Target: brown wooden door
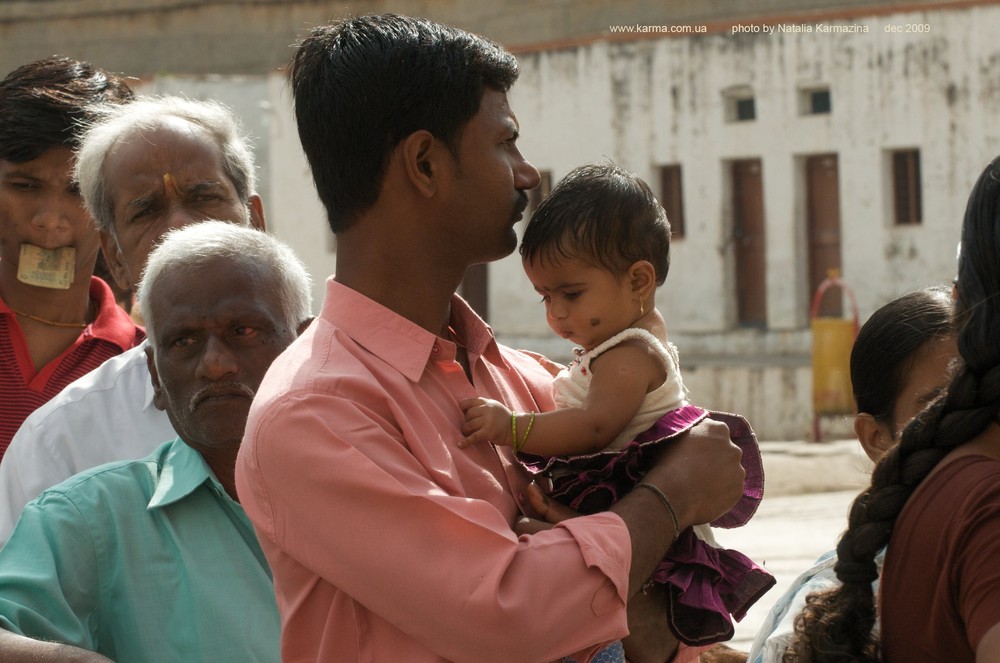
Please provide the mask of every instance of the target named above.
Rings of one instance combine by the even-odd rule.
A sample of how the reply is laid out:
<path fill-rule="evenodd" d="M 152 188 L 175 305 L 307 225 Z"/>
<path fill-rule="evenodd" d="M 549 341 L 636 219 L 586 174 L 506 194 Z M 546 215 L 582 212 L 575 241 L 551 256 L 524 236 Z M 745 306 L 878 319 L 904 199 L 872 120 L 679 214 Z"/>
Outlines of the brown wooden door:
<path fill-rule="evenodd" d="M 834 153 L 807 157 L 805 163 L 807 231 L 808 245 L 808 268 L 810 292 L 810 304 L 818 286 L 827 277 L 830 270 L 841 270 L 841 253 L 838 158 Z M 819 316 L 843 317 L 843 294 L 839 288 L 830 288 L 820 302 Z"/>
<path fill-rule="evenodd" d="M 737 308 L 737 321 L 740 326 L 766 327 L 766 242 L 761 163 L 759 159 L 733 161 L 731 169 L 733 200 L 733 235 Z"/>

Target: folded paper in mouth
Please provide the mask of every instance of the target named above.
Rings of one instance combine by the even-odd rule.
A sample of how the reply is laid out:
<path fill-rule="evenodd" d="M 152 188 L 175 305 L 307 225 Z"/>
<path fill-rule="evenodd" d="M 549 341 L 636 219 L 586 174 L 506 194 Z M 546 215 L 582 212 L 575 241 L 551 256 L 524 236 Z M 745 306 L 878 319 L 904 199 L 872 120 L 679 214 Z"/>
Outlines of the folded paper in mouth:
<path fill-rule="evenodd" d="M 17 279 L 25 284 L 54 289 L 68 289 L 72 283 L 76 267 L 75 247 L 70 246 L 53 249 L 46 249 L 29 244 L 22 244 L 20 253 Z"/>

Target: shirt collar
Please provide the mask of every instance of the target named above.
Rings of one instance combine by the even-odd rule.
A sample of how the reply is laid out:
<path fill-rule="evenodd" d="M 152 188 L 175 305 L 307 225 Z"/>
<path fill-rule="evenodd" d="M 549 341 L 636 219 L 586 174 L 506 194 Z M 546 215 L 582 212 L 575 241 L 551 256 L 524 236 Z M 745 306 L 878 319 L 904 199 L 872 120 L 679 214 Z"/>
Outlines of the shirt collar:
<path fill-rule="evenodd" d="M 123 351 L 128 350 L 145 337 L 144 330 L 136 325 L 128 314 L 117 304 L 110 286 L 98 277 L 92 275 L 90 286 L 90 298 L 97 306 L 97 314 L 94 320 L 83 333 L 91 335 L 95 338 L 105 340 L 116 345 Z"/>
<path fill-rule="evenodd" d="M 181 440 L 177 438 L 164 449 L 154 492 L 146 508 L 150 510 L 167 506 L 183 499 L 207 482 L 224 495 L 224 490 L 200 454 Z"/>
<path fill-rule="evenodd" d="M 486 356 L 492 363 L 505 363 L 491 327 L 485 323 L 466 301 L 456 294 L 452 296 L 451 304 L 451 319 L 453 328 L 458 332 L 458 338 L 466 348 L 471 357 Z"/>
<path fill-rule="evenodd" d="M 327 292 L 320 317 L 343 331 L 361 346 L 393 367 L 414 383 L 419 380 L 436 347 L 447 347 L 454 358 L 455 344 L 439 337 L 362 294 L 331 279 L 327 280 Z M 481 319 L 461 297 L 453 295 L 451 301 L 451 324 L 459 341 L 466 347 L 470 363 L 485 355 L 491 362 L 505 364 L 491 328 Z"/>

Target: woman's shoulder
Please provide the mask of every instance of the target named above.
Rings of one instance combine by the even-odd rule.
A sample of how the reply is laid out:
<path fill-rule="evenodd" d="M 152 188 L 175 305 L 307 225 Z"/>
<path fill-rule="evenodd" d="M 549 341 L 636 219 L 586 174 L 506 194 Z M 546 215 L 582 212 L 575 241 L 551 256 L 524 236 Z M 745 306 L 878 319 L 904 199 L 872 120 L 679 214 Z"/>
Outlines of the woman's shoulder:
<path fill-rule="evenodd" d="M 916 515 L 919 521 L 931 514 L 952 522 L 961 519 L 966 514 L 977 511 L 985 503 L 1000 505 L 1000 460 L 993 455 L 981 453 L 977 449 L 959 450 L 963 453 L 947 456 L 921 484 L 917 487 L 900 516 L 900 520 L 906 520 Z"/>
<path fill-rule="evenodd" d="M 935 470 L 917 489 L 914 496 L 928 492 L 937 495 L 934 499 L 941 500 L 940 492 L 948 494 L 952 503 L 967 502 L 974 493 L 980 497 L 984 492 L 995 494 L 1000 498 L 1000 460 L 987 455 L 975 454 L 966 454 L 940 464 Z M 961 488 L 956 490 L 956 484 L 960 484 Z"/>
<path fill-rule="evenodd" d="M 995 473 L 1000 474 L 1000 426 L 994 423 L 976 437 L 954 449 L 945 456 L 928 476 L 927 481 L 938 475 L 942 474 L 949 476 L 959 473 L 966 474 L 970 473 L 991 475 Z"/>

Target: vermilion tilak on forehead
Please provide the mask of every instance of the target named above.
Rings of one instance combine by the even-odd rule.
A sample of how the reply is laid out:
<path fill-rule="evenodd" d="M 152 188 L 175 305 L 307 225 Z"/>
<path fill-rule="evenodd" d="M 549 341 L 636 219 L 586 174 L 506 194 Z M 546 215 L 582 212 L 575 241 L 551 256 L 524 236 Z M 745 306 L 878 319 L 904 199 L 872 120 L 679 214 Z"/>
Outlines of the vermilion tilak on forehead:
<path fill-rule="evenodd" d="M 163 174 L 163 179 L 164 185 L 166 189 L 172 189 L 178 196 L 181 193 L 175 179 L 170 172 L 168 172 Z"/>

